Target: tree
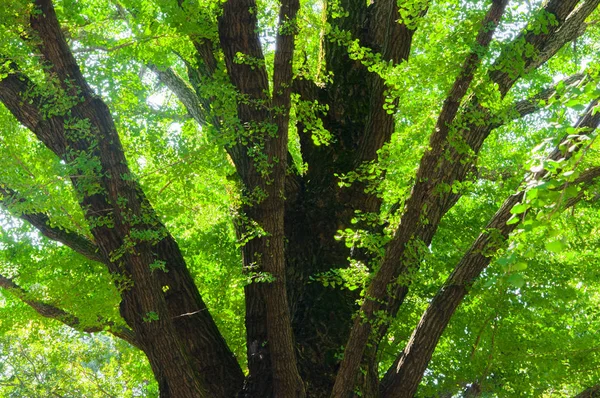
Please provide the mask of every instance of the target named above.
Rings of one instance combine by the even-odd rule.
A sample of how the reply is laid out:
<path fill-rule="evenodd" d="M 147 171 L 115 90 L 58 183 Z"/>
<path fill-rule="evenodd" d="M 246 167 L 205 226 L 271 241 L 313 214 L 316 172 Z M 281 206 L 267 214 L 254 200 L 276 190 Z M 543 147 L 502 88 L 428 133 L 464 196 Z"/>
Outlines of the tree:
<path fill-rule="evenodd" d="M 594 335 L 600 320 L 590 310 L 599 299 L 580 289 L 583 284 L 597 289 L 596 179 L 600 174 L 594 141 L 598 121 L 597 0 L 495 1 L 283 1 L 67 0 L 21 0 L 5 3 L 0 18 L 5 38 L 0 46 L 3 170 L 0 174 L 0 203 L 12 218 L 4 219 L 0 285 L 36 313 L 83 332 L 107 331 L 145 353 L 162 397 L 410 397 L 416 395 L 451 395 L 572 393 L 595 388 L 599 374 Z M 243 286 L 246 364 L 241 358 L 236 315 Z M 572 374 L 556 377 L 564 368 L 554 356 L 562 343 Z M 232 230 L 241 249 L 241 266 L 233 246 Z M 210 297 L 211 312 L 202 298 Z"/>

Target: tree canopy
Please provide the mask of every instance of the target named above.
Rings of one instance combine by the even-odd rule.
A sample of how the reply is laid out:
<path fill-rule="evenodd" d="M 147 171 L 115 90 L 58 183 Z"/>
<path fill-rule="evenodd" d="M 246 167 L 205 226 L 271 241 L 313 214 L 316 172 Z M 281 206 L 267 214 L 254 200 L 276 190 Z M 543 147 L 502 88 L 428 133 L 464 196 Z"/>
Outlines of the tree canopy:
<path fill-rule="evenodd" d="M 279 0 L 0 0 L 0 377 L 0 395 L 10 397 L 335 397 L 591 397 L 600 395 L 600 163 L 596 138 L 600 115 L 600 0 Z"/>

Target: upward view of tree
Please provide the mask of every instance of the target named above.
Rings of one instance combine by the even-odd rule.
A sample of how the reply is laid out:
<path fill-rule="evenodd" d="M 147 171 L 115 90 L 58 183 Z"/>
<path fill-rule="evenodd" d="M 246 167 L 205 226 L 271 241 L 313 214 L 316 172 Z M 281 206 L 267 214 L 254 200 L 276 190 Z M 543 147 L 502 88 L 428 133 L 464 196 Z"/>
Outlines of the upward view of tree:
<path fill-rule="evenodd" d="M 446 0 L 280 0 L 3 0 L 0 12 L 0 232 L 0 348 L 0 388 L 6 396 L 100 396 L 223 397 L 309 397 L 596 396 L 600 383 L 600 252 L 597 127 L 600 120 L 599 0 Z M 60 367 L 69 352 L 88 352 L 80 367 Z M 113 367 L 118 360 L 135 365 Z"/>

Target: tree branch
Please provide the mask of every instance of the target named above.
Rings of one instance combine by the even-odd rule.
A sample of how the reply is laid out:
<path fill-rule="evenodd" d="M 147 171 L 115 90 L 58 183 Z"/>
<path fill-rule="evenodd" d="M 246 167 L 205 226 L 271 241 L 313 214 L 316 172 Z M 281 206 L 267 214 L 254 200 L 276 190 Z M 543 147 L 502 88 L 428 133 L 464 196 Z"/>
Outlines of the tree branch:
<path fill-rule="evenodd" d="M 68 93 L 75 96 L 82 94 L 86 97 L 94 94 L 82 74 L 70 49 L 65 39 L 55 14 L 51 0 L 36 0 L 35 5 L 38 12 L 31 13 L 30 22 L 31 28 L 38 33 L 39 43 L 38 48 L 50 68 L 50 73 L 56 75 L 63 86 Z"/>
<path fill-rule="evenodd" d="M 11 70 L 5 78 L 0 81 L 0 100 L 15 117 L 18 121 L 33 132 L 46 146 L 60 157 L 64 156 L 66 149 L 66 143 L 64 137 L 64 122 L 61 116 L 54 116 L 46 118 L 40 110 L 40 108 L 46 101 L 41 95 L 35 94 L 35 85 L 22 73 L 17 68 L 16 64 L 12 63 Z M 5 59 L 7 58 L 0 55 L 0 59 Z"/>
<path fill-rule="evenodd" d="M 62 228 L 51 226 L 49 217 L 45 214 L 41 213 L 18 212 L 13 209 L 15 203 L 21 204 L 27 201 L 20 197 L 17 193 L 1 184 L 0 185 L 0 204 L 5 208 L 23 220 L 28 222 L 47 238 L 61 243 L 69 247 L 78 253 L 93 261 L 104 263 L 104 258 L 99 254 L 97 246 L 91 241 L 85 237 L 74 232 L 69 231 Z"/>
<path fill-rule="evenodd" d="M 268 98 L 269 86 L 264 59 L 258 35 L 256 13 L 252 11 L 256 9 L 255 0 L 231 0 L 224 3 L 222 16 L 220 17 L 218 26 L 220 42 L 223 52 L 226 66 L 230 80 L 238 92 L 237 113 L 243 129 L 240 134 L 252 136 L 252 128 L 256 129 L 256 123 L 263 123 L 269 119 Z M 231 145 L 228 151 L 234 162 L 237 171 L 247 188 L 251 189 L 260 183 L 255 167 L 254 162 L 247 153 L 246 146 L 236 143 Z"/>
<path fill-rule="evenodd" d="M 112 260 L 105 262 L 110 272 L 124 276 L 120 280 L 134 281 L 125 287 L 121 286 L 121 315 L 135 332 L 156 374 L 161 392 L 184 396 L 230 396 L 241 389 L 243 374 L 235 358 L 225 342 L 200 295 L 177 244 L 160 221 L 136 180 L 131 178 L 131 173 L 109 108 L 88 86 L 71 53 L 50 0 L 35 0 L 38 10 L 31 15 L 30 24 L 36 34 L 48 79 L 63 89 L 58 99 L 53 93 L 51 100 L 71 100 L 73 105 L 45 124 L 39 122 L 43 117 L 39 111 L 37 124 L 23 124 L 34 129 L 39 138 L 49 137 L 49 147 L 68 164 L 73 166 L 71 181 L 80 194 L 80 205 L 91 228 L 91 232 L 102 256 Z M 0 87 L 0 98 L 22 123 L 18 107 L 23 90 L 7 90 Z M 141 239 L 134 236 L 133 231 L 154 231 L 160 239 Z M 146 322 L 141 314 L 158 313 L 157 321 Z M 153 271 L 152 266 L 157 261 L 165 263 L 165 272 Z M 76 161 L 82 157 L 93 160 L 94 167 L 88 167 Z M 181 373 L 189 375 L 191 382 L 181 383 Z M 8 81 L 15 84 L 15 75 L 11 74 Z M 134 248 L 128 249 L 126 242 L 133 242 Z M 195 315 L 180 318 L 182 313 Z M 170 287 L 166 293 L 163 289 L 164 285 Z M 192 335 L 200 338 L 190 339 Z"/>
<path fill-rule="evenodd" d="M 564 79 L 557 83 L 526 99 L 518 101 L 511 105 L 509 108 L 515 111 L 515 117 L 523 117 L 537 111 L 541 108 L 540 101 L 546 101 L 555 95 L 557 86 L 562 85 L 567 88 L 574 87 L 584 82 L 589 77 L 585 74 L 579 73 Z M 494 126 L 495 129 L 500 126 L 500 123 Z"/>
<path fill-rule="evenodd" d="M 237 113 L 242 126 L 239 130 L 238 143 L 230 147 L 229 152 L 248 193 L 259 191 L 266 195 L 264 199 L 244 206 L 243 210 L 248 219 L 260 226 L 264 233 L 250 240 L 243 246 L 243 258 L 245 267 L 254 267 L 273 276 L 274 280 L 266 284 L 251 284 L 245 287 L 246 301 L 246 325 L 250 376 L 248 380 L 247 390 L 251 395 L 261 396 L 304 397 L 304 386 L 297 369 L 286 286 L 286 277 L 284 247 L 284 198 L 287 169 L 287 154 L 289 110 L 292 76 L 292 66 L 296 25 L 296 14 L 300 3 L 296 0 L 283 0 L 281 4 L 274 62 L 273 99 L 269 98 L 269 86 L 264 59 L 257 31 L 256 5 L 254 0 L 229 0 L 223 4 L 223 13 L 219 20 L 219 36 L 229 77 L 239 94 Z"/>
<path fill-rule="evenodd" d="M 385 61 L 390 60 L 397 64 L 408 58 L 411 49 L 412 39 L 416 29 L 408 27 L 406 21 L 401 19 L 399 9 L 398 2 L 389 0 L 378 0 L 373 3 L 372 17 L 369 25 L 371 45 L 380 50 L 382 56 Z M 419 4 L 420 9 L 411 11 L 416 11 L 415 15 L 411 15 L 407 17 L 416 19 L 421 18 L 425 15 L 429 6 L 429 1 Z"/>
<path fill-rule="evenodd" d="M 269 85 L 262 51 L 257 31 L 257 27 L 256 6 L 254 0 L 229 0 L 223 6 L 223 13 L 219 21 L 219 35 L 227 69 L 232 82 L 242 95 L 247 96 L 248 101 L 256 101 L 254 107 L 264 107 L 264 101 L 268 99 L 268 91 Z M 238 107 L 239 116 L 242 121 L 256 120 L 256 115 L 252 107 L 243 104 L 243 100 Z"/>
<path fill-rule="evenodd" d="M 80 320 L 75 316 L 55 306 L 30 298 L 31 295 L 24 289 L 18 285 L 11 279 L 0 274 L 0 287 L 9 291 L 43 317 L 56 320 L 76 330 L 88 333 L 94 333 L 106 331 L 114 336 L 124 340 L 137 348 L 141 348 L 133 331 L 127 327 L 121 326 L 116 326 L 111 322 L 94 326 L 82 326 Z"/>
<path fill-rule="evenodd" d="M 420 262 L 406 256 L 405 245 L 410 241 L 417 249 L 420 245 L 429 246 L 443 215 L 460 199 L 461 193 L 439 192 L 438 187 L 446 186 L 451 187 L 455 181 L 463 181 L 474 168 L 474 160 L 484 141 L 491 131 L 505 121 L 504 118 L 493 117 L 487 109 L 480 105 L 476 96 L 472 96 L 457 117 L 463 122 L 467 122 L 467 127 L 453 133 L 451 139 L 440 140 L 439 134 L 448 130 L 434 131 L 429 142 L 437 142 L 437 156 L 429 157 L 434 151 L 435 146 L 422 158 L 416 182 L 411 197 L 407 202 L 402 221 L 395 235 L 408 239 L 400 244 L 395 237 L 388 245 L 383 265 L 388 262 L 394 270 L 388 282 L 392 281 L 397 284 L 391 288 L 391 293 L 385 293 L 387 302 L 385 312 L 391 318 L 395 317 L 407 293 L 411 278 L 408 274 L 417 270 Z M 505 48 L 489 73 L 490 79 L 498 84 L 501 95 L 505 94 L 522 75 L 513 73 L 504 78 L 498 74 L 502 64 L 501 60 L 514 54 L 514 49 L 525 37 L 537 48 L 543 48 L 549 39 L 564 43 L 568 42 L 564 36 L 556 33 L 561 21 L 565 21 L 576 5 L 577 1 L 563 1 L 553 0 L 546 3 L 540 13 L 554 12 L 559 25 L 549 27 L 549 32 L 536 34 L 524 32 Z M 383 322 L 376 340 L 378 341 L 386 334 L 388 322 Z M 541 56 L 539 66 L 555 53 L 547 52 Z M 425 217 L 426 223 L 419 223 L 418 217 Z M 408 222 L 410 216 L 417 227 Z M 593 9 L 585 7 L 585 12 L 590 13 Z M 596 8 L 600 1 L 594 0 Z M 461 147 L 470 149 L 460 151 Z M 380 291 L 388 291 L 382 287 Z M 526 56 L 521 55 L 524 61 Z"/>
<path fill-rule="evenodd" d="M 585 20 L 600 3 L 598 0 L 588 0 L 578 6 L 579 0 L 549 0 L 537 16 L 544 16 L 550 13 L 556 18 L 556 24 L 547 23 L 542 32 L 538 32 L 525 30 L 516 38 L 511 43 L 502 53 L 494 63 L 491 69 L 490 78 L 497 84 L 502 95 L 506 94 L 513 85 L 520 77 L 542 65 L 562 48 L 564 44 L 572 41 L 583 33 L 586 27 Z M 525 55 L 525 49 L 528 45 L 534 49 L 531 56 Z"/>
<path fill-rule="evenodd" d="M 162 69 L 150 63 L 149 67 L 158 77 L 161 82 L 167 86 L 176 96 L 181 102 L 192 117 L 200 126 L 204 126 L 207 121 L 207 110 L 204 104 L 201 103 L 196 92 L 193 87 L 189 84 L 171 68 Z"/>
<path fill-rule="evenodd" d="M 461 102 L 467 91 L 482 58 L 481 48 L 487 48 L 491 41 L 495 30 L 503 14 L 508 0 L 494 1 L 484 19 L 476 40 L 478 50 L 468 55 L 443 105 L 435 130 L 430 139 L 430 150 L 423 156 L 417 176 L 417 183 L 413 189 L 413 193 L 407 203 L 407 209 L 401 221 L 401 226 L 387 247 L 383 262 L 367 289 L 364 302 L 352 328 L 332 393 L 332 398 L 347 398 L 353 391 L 355 380 L 370 333 L 375 311 L 379 309 L 381 300 L 385 297 L 388 285 L 395 273 L 398 259 L 402 258 L 405 247 L 411 241 L 413 231 L 417 230 L 422 216 L 422 211 L 427 202 L 428 196 L 432 195 L 440 178 L 439 162 L 446 148 L 446 141 L 450 126 L 456 116 Z M 441 210 L 433 208 L 433 212 Z"/>
<path fill-rule="evenodd" d="M 425 312 L 403 351 L 397 358 L 394 364 L 388 371 L 382 381 L 382 397 L 412 397 L 416 391 L 421 379 L 442 334 L 449 321 L 476 279 L 490 263 L 494 255 L 518 224 L 506 224 L 513 215 L 510 210 L 524 198 L 526 191 L 522 190 L 507 198 L 495 215 L 490 220 L 482 232 L 460 261 L 430 304 Z M 588 108 L 587 112 L 582 116 L 576 125 L 580 127 L 585 127 L 589 129 L 588 133 L 596 129 L 600 120 L 600 113 L 593 114 L 593 108 Z M 577 181 L 588 186 L 600 173 L 600 167 L 587 172 Z M 531 178 L 538 180 L 544 178 L 543 173 L 532 174 Z"/>
<path fill-rule="evenodd" d="M 410 28 L 403 22 L 397 21 L 400 16 L 398 2 L 394 0 L 380 0 L 373 3 L 373 17 L 369 24 L 372 38 L 370 43 L 375 50 L 380 49 L 383 61 L 391 61 L 396 65 L 408 59 L 412 44 L 412 40 L 417 28 Z M 373 73 L 369 75 L 370 97 L 369 104 L 370 108 L 365 127 L 365 131 L 359 138 L 357 145 L 358 150 L 354 156 L 354 162 L 356 166 L 363 162 L 376 159 L 377 152 L 385 143 L 389 141 L 394 130 L 394 114 L 384 109 L 385 101 L 385 92 L 388 88 L 387 83 L 378 75 Z M 428 6 L 424 6 L 413 18 L 419 18 L 425 15 Z M 373 211 L 377 210 L 367 208 L 366 211 Z M 392 105 L 397 106 L 397 100 Z"/>

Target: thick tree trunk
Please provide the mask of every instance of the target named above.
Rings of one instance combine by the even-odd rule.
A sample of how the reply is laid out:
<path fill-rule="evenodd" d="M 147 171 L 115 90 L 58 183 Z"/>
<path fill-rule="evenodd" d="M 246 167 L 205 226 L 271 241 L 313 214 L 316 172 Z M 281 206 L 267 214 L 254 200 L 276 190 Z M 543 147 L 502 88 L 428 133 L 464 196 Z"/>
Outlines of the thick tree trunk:
<path fill-rule="evenodd" d="M 350 59 L 343 39 L 325 41 L 325 61 L 334 81 L 321 88 L 304 81 L 293 82 L 294 27 L 299 1 L 281 1 L 272 80 L 270 84 L 258 35 L 256 5 L 254 0 L 227 0 L 217 27 L 222 54 L 213 52 L 217 38 L 191 37 L 199 65 L 187 67 L 196 92 L 171 70 L 156 72 L 173 90 L 198 123 L 226 123 L 210 112 L 211 99 L 201 95 L 201 79 L 214 77 L 223 58 L 227 75 L 238 94 L 237 115 L 240 122 L 221 127 L 235 131 L 238 140 L 227 147 L 243 185 L 244 202 L 237 231 L 247 239 L 242 249 L 244 269 L 254 282 L 245 287 L 248 378 L 244 375 L 207 310 L 176 243 L 160 221 L 129 170 L 109 108 L 91 91 L 71 54 L 49 0 L 35 0 L 40 12 L 31 16 L 31 28 L 38 34 L 40 54 L 49 74 L 74 104 L 64 115 L 43 115 L 44 104 L 57 98 L 31 97 L 33 85 L 17 68 L 0 81 L 0 98 L 11 112 L 72 169 L 72 180 L 93 237 L 84 238 L 46 226 L 47 219 L 37 213 L 19 215 L 45 234 L 96 261 L 104 263 L 113 276 L 122 298 L 120 312 L 135 336 L 126 336 L 146 353 L 163 398 L 212 397 L 282 398 L 309 397 L 351 397 L 357 387 L 365 398 L 414 396 L 441 334 L 474 280 L 491 260 L 481 253 L 492 244 L 488 232 L 482 234 L 432 301 L 402 354 L 380 384 L 376 358 L 378 344 L 387 331 L 387 318 L 373 331 L 381 311 L 394 318 L 408 291 L 409 271 L 416 270 L 420 261 L 419 248 L 429 246 L 445 213 L 458 201 L 459 194 L 440 191 L 440 187 L 464 180 L 473 168 L 474 159 L 492 129 L 500 123 L 468 91 L 508 0 L 493 0 L 474 44 L 445 100 L 399 226 L 382 259 L 366 251 L 350 249 L 334 238 L 338 230 L 357 227 L 378 234 L 383 227 L 365 222 L 351 223 L 357 213 L 379 215 L 382 201 L 360 181 L 341 189 L 338 177 L 377 160 L 377 153 L 391 138 L 396 119 L 384 109 L 387 86 L 383 78 L 358 61 Z M 600 0 L 549 0 L 542 6 L 557 18 L 544 32 L 525 31 L 501 53 L 488 75 L 503 97 L 520 77 L 495 66 L 522 60 L 525 72 L 536 68 L 582 32 L 583 22 Z M 340 0 L 339 4 L 349 16 L 330 20 L 333 34 L 344 31 L 382 56 L 383 61 L 398 64 L 409 58 L 413 32 L 400 20 L 397 0 Z M 309 134 L 300 134 L 301 152 L 309 167 L 304 176 L 288 173 L 287 134 L 292 86 L 304 99 L 330 107 L 322 122 L 333 138 L 328 145 L 315 146 Z M 314 277 L 348 265 L 348 260 L 359 260 L 375 272 L 356 317 L 358 293 L 313 282 Z M 513 205 L 522 199 L 523 193 L 510 197 L 489 225 L 506 238 L 514 226 L 505 226 Z M 33 300 L 30 305 L 47 315 L 77 326 L 76 317 Z M 533 58 L 518 52 L 524 42 L 536 51 Z M 95 164 L 90 170 L 76 166 L 80 158 Z M 427 2 L 421 2 L 414 17 L 425 15 Z M 456 148 L 454 139 L 466 144 L 468 151 Z M 19 289 L 11 280 L 4 278 L 3 285 Z M 484 115 L 485 121 L 473 120 L 473 114 Z M 15 194 L 1 187 L 0 194 Z M 453 125 L 467 126 L 453 132 Z"/>

